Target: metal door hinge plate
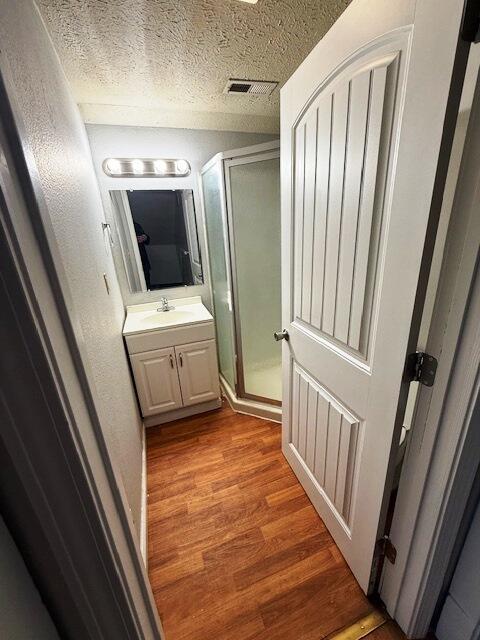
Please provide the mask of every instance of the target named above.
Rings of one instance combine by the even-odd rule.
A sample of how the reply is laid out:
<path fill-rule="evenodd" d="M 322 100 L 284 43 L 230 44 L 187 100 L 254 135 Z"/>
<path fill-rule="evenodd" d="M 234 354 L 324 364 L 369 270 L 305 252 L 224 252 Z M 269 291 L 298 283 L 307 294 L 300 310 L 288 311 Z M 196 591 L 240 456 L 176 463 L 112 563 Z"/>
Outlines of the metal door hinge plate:
<path fill-rule="evenodd" d="M 379 551 L 380 555 L 382 555 L 388 559 L 391 564 L 395 564 L 396 559 L 397 551 L 390 539 L 386 534 L 385 536 L 377 541 L 377 547 Z"/>
<path fill-rule="evenodd" d="M 427 353 L 418 351 L 407 356 L 406 368 L 405 372 L 407 381 L 415 381 L 429 387 L 433 386 L 435 379 L 438 362 L 436 358 Z"/>

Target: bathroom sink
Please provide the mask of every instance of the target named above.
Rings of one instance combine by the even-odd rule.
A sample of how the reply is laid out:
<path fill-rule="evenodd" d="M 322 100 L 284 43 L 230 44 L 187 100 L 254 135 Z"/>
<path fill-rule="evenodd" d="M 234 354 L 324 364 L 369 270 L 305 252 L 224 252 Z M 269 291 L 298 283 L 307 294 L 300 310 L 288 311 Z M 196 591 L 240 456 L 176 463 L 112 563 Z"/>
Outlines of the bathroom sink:
<path fill-rule="evenodd" d="M 212 321 L 213 317 L 202 303 L 200 296 L 192 297 L 168 301 L 171 308 L 169 311 L 158 311 L 161 306 L 159 302 L 127 306 L 127 315 L 123 330 L 123 335 L 129 335 L 140 333 L 202 322 Z"/>

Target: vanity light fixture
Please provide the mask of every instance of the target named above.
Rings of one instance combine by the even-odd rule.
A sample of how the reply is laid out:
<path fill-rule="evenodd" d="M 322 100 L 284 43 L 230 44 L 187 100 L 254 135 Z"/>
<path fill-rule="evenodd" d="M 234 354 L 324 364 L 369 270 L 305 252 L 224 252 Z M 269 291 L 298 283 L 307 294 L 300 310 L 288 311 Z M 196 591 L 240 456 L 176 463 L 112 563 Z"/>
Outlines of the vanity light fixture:
<path fill-rule="evenodd" d="M 178 174 L 183 175 L 184 175 L 189 172 L 190 167 L 189 166 L 188 162 L 186 160 L 180 159 L 181 160 L 177 160 L 175 164 L 176 168 Z"/>
<path fill-rule="evenodd" d="M 106 158 L 103 162 L 102 167 L 105 174 L 111 177 L 119 178 L 130 177 L 145 177 L 149 178 L 170 177 L 185 177 L 191 174 L 191 168 L 189 162 L 184 159 L 143 158 Z"/>
<path fill-rule="evenodd" d="M 111 158 L 106 160 L 104 164 L 104 168 L 109 175 L 117 175 L 121 174 L 122 169 L 121 164 L 119 160 L 114 158 Z"/>
<path fill-rule="evenodd" d="M 135 175 L 142 175 L 144 171 L 144 163 L 140 160 L 135 158 L 132 162 L 132 168 Z"/>
<path fill-rule="evenodd" d="M 155 173 L 161 175 L 165 175 L 168 171 L 168 165 L 166 161 L 161 159 L 158 159 L 154 161 L 154 167 Z"/>

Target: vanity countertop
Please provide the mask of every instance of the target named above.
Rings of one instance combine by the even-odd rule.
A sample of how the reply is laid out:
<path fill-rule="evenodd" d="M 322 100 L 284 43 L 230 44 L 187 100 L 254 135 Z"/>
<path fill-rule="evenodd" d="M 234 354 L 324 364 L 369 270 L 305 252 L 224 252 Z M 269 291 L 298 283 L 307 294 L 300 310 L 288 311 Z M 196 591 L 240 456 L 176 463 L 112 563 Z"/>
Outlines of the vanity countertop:
<path fill-rule="evenodd" d="M 127 306 L 127 313 L 123 329 L 123 336 L 165 329 L 205 322 L 213 321 L 213 317 L 203 304 L 200 296 L 195 296 L 173 300 L 168 300 L 171 310 L 167 311 L 157 311 L 161 306 L 159 295 L 159 301 L 137 305 Z"/>

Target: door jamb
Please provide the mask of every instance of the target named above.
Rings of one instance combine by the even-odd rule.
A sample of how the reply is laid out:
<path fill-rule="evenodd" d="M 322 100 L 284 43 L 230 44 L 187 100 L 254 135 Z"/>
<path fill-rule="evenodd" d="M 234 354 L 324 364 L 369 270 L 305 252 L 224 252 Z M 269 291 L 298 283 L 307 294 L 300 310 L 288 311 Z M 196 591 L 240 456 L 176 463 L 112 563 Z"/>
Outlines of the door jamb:
<path fill-rule="evenodd" d="M 480 84 L 477 83 L 458 182 L 455 188 L 455 196 L 442 268 L 426 350 L 440 360 L 433 389 L 420 388 L 413 428 L 404 463 L 390 537 L 397 550 L 396 565 L 385 564 L 380 594 L 389 611 L 409 637 L 424 637 L 429 629 L 466 504 L 478 467 L 476 453 L 480 446 L 480 435 L 475 425 L 479 412 L 480 398 L 478 369 L 480 365 L 480 332 L 477 326 L 480 312 L 480 222 L 475 207 L 480 195 L 480 164 L 474 152 L 480 143 Z M 477 59 L 474 83 L 477 78 L 478 54 Z"/>

